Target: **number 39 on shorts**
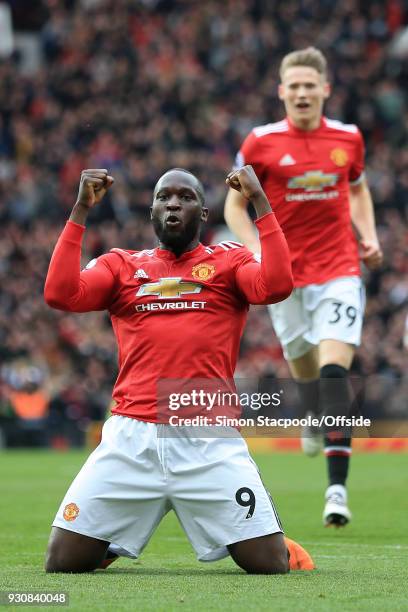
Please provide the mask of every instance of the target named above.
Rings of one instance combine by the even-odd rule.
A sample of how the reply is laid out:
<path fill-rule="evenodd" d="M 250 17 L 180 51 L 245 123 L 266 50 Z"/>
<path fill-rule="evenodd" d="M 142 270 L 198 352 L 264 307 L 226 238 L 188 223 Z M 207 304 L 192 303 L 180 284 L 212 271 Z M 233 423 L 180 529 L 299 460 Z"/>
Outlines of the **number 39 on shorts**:
<path fill-rule="evenodd" d="M 353 306 L 348 305 L 342 302 L 334 301 L 332 303 L 332 315 L 328 322 L 331 324 L 335 324 L 340 322 L 348 327 L 352 327 L 356 320 L 358 313 L 357 309 Z"/>

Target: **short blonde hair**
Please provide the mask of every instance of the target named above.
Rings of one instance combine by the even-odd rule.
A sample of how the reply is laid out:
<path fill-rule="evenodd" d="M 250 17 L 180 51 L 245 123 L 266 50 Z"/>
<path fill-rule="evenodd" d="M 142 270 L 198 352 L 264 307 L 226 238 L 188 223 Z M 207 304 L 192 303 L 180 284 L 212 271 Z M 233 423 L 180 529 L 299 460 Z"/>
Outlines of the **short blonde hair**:
<path fill-rule="evenodd" d="M 311 46 L 304 49 L 291 52 L 284 57 L 281 63 L 279 72 L 280 72 L 281 81 L 286 70 L 289 68 L 297 66 L 304 66 L 313 68 L 326 79 L 327 77 L 327 62 L 322 52 L 316 48 Z"/>

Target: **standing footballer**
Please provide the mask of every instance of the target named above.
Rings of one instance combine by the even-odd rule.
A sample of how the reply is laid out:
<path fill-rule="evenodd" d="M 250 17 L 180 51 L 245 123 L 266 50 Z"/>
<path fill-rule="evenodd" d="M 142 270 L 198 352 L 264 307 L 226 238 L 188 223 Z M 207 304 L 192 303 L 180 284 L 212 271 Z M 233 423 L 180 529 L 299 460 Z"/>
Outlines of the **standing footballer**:
<path fill-rule="evenodd" d="M 244 141 L 236 160 L 236 166 L 252 165 L 272 205 L 289 244 L 295 288 L 291 296 L 279 304 L 269 306 L 272 322 L 280 341 L 293 378 L 297 381 L 303 406 L 326 414 L 346 415 L 349 411 L 350 399 L 348 376 L 356 346 L 360 343 L 364 305 L 364 291 L 360 275 L 360 258 L 370 270 L 382 265 L 382 255 L 376 232 L 372 200 L 364 174 L 364 145 L 361 133 L 356 126 L 329 119 L 322 115 L 324 101 L 330 96 L 326 60 L 318 49 L 311 47 L 285 55 L 280 68 L 279 98 L 284 102 L 287 116 L 284 120 L 254 128 Z M 345 526 L 351 518 L 345 485 L 348 473 L 351 450 L 351 436 L 345 432 L 325 430 L 324 447 L 328 465 L 329 485 L 326 492 L 323 519 L 325 525 Z M 247 211 L 248 202 L 241 193 L 230 189 L 226 200 L 225 217 L 230 228 L 252 251 L 259 252 L 259 241 Z M 310 432 L 302 438 L 303 450 L 310 455 L 316 455 L 322 447 L 322 435 Z M 359 244 L 353 230 L 353 224 L 359 235 Z"/>

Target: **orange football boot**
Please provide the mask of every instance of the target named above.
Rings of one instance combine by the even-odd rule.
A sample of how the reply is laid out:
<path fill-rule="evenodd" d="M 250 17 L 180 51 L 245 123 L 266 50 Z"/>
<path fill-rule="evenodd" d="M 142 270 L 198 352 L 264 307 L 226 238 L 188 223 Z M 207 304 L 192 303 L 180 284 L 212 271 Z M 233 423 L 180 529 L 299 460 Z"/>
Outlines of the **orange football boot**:
<path fill-rule="evenodd" d="M 291 570 L 312 570 L 316 568 L 314 562 L 309 554 L 301 545 L 285 536 L 284 538 L 285 542 L 290 554 L 289 565 Z"/>

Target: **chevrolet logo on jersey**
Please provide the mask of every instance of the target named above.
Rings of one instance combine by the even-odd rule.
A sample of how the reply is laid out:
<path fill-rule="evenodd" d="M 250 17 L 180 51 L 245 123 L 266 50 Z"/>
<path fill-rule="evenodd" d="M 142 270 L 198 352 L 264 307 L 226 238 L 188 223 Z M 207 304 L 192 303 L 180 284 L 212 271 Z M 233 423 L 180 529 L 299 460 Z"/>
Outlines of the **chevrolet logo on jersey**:
<path fill-rule="evenodd" d="M 337 174 L 326 174 L 321 171 L 309 171 L 300 176 L 293 177 L 288 182 L 288 188 L 293 189 L 303 189 L 306 191 L 320 191 L 324 189 L 322 188 L 335 186 L 339 178 Z"/>
<path fill-rule="evenodd" d="M 139 296 L 158 296 L 159 299 L 178 298 L 185 294 L 193 294 L 200 293 L 202 289 L 202 285 L 198 283 L 182 281 L 181 277 L 171 277 L 167 278 L 162 278 L 158 281 L 144 284 L 140 287 L 136 295 Z"/>

